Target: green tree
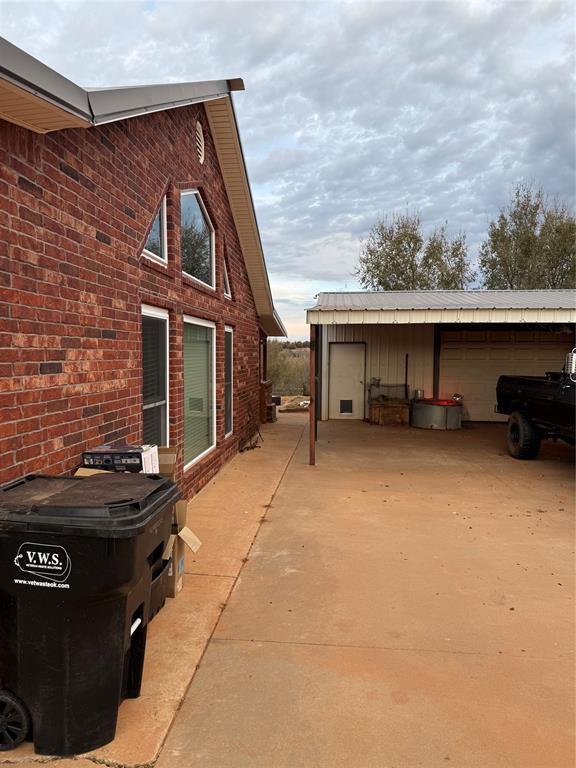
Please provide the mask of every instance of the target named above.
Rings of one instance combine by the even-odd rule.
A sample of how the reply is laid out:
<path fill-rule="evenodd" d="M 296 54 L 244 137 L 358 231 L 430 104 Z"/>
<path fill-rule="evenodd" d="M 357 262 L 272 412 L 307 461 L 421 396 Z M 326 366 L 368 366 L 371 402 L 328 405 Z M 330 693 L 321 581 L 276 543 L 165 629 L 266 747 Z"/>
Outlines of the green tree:
<path fill-rule="evenodd" d="M 432 232 L 425 245 L 424 252 L 421 262 L 421 270 L 429 288 L 446 290 L 457 289 L 465 289 L 474 278 L 474 274 L 469 264 L 465 234 L 461 233 L 451 240 L 447 236 L 447 223 Z"/>
<path fill-rule="evenodd" d="M 576 219 L 564 202 L 547 199 L 542 189 L 520 182 L 514 188 L 508 203 L 490 224 L 487 238 L 480 247 L 479 265 L 483 278 L 483 287 L 487 289 L 543 289 L 574 288 L 576 283 Z"/>
<path fill-rule="evenodd" d="M 469 265 L 465 235 L 461 233 L 451 241 L 447 234 L 447 223 L 435 229 L 427 240 L 422 236 L 420 215 L 407 213 L 379 219 L 370 231 L 366 241 L 362 245 L 357 274 L 363 287 L 372 290 L 465 289 L 474 278 L 474 274 Z"/>
<path fill-rule="evenodd" d="M 181 227 L 181 239 L 182 269 L 189 274 L 200 279 L 209 284 L 211 280 L 210 260 L 211 256 L 211 241 L 209 231 L 205 224 L 201 225 L 192 218 L 187 225 Z"/>
<path fill-rule="evenodd" d="M 267 349 L 267 377 L 273 381 L 273 394 L 286 395 L 309 395 L 309 356 L 303 348 L 291 348 L 279 341 L 273 340 L 268 342 Z"/>

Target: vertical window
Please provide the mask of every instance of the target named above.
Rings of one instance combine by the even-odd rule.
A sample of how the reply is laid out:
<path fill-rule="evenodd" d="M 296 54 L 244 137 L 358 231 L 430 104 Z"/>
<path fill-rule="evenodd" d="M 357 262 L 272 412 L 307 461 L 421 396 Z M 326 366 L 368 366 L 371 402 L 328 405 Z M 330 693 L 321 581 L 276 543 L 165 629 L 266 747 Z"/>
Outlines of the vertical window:
<path fill-rule="evenodd" d="M 213 323 L 185 317 L 184 322 L 183 347 L 184 361 L 184 458 L 185 469 L 200 458 L 215 446 L 215 346 L 214 342 L 215 328 Z"/>
<path fill-rule="evenodd" d="M 166 217 L 166 198 L 164 197 L 154 220 L 146 241 L 143 253 L 148 257 L 166 263 L 167 259 Z"/>
<path fill-rule="evenodd" d="M 225 416 L 225 435 L 228 436 L 233 433 L 233 328 L 225 327 L 224 372 L 224 381 L 225 387 L 224 394 Z"/>
<path fill-rule="evenodd" d="M 230 285 L 226 260 L 224 259 L 223 265 L 224 267 L 224 297 L 231 299 L 232 297 Z"/>
<path fill-rule="evenodd" d="M 168 445 L 168 313 L 164 310 L 152 307 L 142 306 L 142 385 L 143 407 L 143 442 L 147 444 Z"/>
<path fill-rule="evenodd" d="M 214 230 L 198 192 L 194 191 L 186 191 L 181 194 L 181 246 L 182 268 L 184 273 L 215 289 L 214 244 Z"/>

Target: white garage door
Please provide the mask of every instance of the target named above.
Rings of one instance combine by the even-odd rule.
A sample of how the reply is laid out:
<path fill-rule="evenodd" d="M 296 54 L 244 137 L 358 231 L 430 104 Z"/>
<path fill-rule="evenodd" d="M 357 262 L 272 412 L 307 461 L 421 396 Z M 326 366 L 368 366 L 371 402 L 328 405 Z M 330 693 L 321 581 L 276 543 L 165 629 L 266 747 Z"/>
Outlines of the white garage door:
<path fill-rule="evenodd" d="M 443 331 L 441 348 L 439 390 L 440 397 L 446 398 L 457 392 L 464 396 L 464 418 L 473 421 L 504 421 L 507 417 L 494 413 L 497 380 L 500 375 L 544 375 L 546 371 L 561 370 L 564 363 L 564 358 L 574 345 L 573 335 L 568 332 L 508 330 L 480 330 L 476 331 Z"/>

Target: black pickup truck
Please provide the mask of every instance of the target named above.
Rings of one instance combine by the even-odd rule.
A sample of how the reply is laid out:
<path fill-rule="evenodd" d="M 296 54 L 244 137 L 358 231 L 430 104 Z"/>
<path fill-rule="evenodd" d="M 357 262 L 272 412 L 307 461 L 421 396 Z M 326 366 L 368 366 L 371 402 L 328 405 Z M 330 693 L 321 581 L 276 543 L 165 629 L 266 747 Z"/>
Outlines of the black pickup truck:
<path fill-rule="evenodd" d="M 544 377 L 500 376 L 497 385 L 497 412 L 509 415 L 507 430 L 507 444 L 510 455 L 519 459 L 534 459 L 539 452 L 541 440 L 547 438 L 559 438 L 574 446 L 575 436 L 575 410 L 576 376 L 567 372 L 550 372 Z M 566 371 L 570 363 L 568 354 Z"/>

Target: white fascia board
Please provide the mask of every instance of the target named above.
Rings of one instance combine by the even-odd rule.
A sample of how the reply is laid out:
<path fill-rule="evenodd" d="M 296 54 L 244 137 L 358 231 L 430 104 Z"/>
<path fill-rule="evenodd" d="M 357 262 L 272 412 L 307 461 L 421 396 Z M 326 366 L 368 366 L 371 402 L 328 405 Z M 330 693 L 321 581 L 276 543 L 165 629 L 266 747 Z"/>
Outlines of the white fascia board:
<path fill-rule="evenodd" d="M 307 323 L 318 325 L 353 325 L 421 324 L 462 323 L 466 324 L 517 323 L 576 323 L 576 309 L 428 309 L 424 310 L 307 310 Z"/>

